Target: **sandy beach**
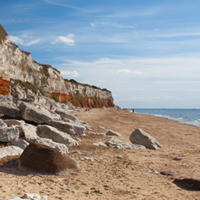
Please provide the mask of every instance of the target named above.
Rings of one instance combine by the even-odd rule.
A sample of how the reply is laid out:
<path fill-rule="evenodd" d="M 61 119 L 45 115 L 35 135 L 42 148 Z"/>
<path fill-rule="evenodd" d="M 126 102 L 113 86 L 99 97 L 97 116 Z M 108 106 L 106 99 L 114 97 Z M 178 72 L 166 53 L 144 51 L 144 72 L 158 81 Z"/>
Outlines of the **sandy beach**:
<path fill-rule="evenodd" d="M 105 133 L 104 129 L 97 128 L 100 126 L 113 130 L 123 135 L 117 139 L 130 143 L 129 136 L 135 129 L 139 128 L 148 133 L 158 141 L 163 147 L 157 150 L 143 149 L 145 150 L 134 150 L 118 149 L 111 147 L 97 147 L 92 144 L 96 142 L 106 142 L 108 138 L 103 136 L 91 134 L 86 130 L 86 136 L 77 136 L 81 141 L 79 146 L 69 147 L 69 156 L 75 158 L 79 164 L 81 171 L 61 176 L 45 175 L 20 171 L 17 167 L 17 156 L 3 158 L 0 162 L 0 199 L 5 200 L 15 196 L 21 197 L 26 193 L 36 193 L 42 196 L 48 196 L 48 200 L 61 200 L 70 199 L 74 200 L 95 199 L 109 200 L 134 199 L 156 200 L 160 199 L 181 200 L 185 199 L 189 200 L 200 199 L 200 193 L 197 191 L 190 191 L 181 188 L 172 183 L 174 178 L 189 178 L 200 179 L 200 150 L 199 146 L 200 142 L 200 128 L 167 119 L 152 116 L 143 114 L 131 113 L 124 110 L 107 110 L 93 109 L 89 112 L 85 112 L 83 108 L 78 114 L 75 114 L 78 119 L 88 122 L 93 132 L 101 133 Z M 161 171 L 169 172 L 175 174 L 175 176 L 160 175 Z M 83 160 L 86 157 L 93 157 L 94 161 Z M 182 158 L 181 160 L 173 160 L 174 156 Z M 118 155 L 122 155 L 120 159 Z"/>

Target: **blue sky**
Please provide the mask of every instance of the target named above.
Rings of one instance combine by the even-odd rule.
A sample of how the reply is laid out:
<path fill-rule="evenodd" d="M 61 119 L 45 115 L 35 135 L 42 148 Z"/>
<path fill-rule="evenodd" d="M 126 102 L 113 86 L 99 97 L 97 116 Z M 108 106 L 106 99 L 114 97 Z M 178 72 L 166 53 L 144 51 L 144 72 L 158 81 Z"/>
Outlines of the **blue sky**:
<path fill-rule="evenodd" d="M 170 0 L 166 1 L 162 0 L 103 0 L 99 1 L 85 0 L 36 0 L 32 1 L 22 0 L 0 1 L 0 22 L 3 26 L 9 35 L 11 40 L 17 44 L 21 49 L 32 53 L 32 59 L 44 64 L 49 64 L 61 71 L 64 78 L 70 79 L 74 79 L 82 83 L 86 83 L 111 90 L 115 99 L 114 103 L 122 107 L 137 108 L 200 108 L 200 11 L 200 1 L 194 0 L 178 0 L 174 1 Z"/>

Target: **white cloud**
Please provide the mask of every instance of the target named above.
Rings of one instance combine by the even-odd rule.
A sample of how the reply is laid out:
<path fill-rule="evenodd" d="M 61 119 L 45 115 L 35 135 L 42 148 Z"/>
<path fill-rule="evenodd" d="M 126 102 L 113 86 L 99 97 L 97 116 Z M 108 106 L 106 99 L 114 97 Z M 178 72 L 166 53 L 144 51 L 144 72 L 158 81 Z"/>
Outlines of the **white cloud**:
<path fill-rule="evenodd" d="M 66 75 L 72 77 L 76 77 L 80 74 L 76 71 L 61 71 L 61 73 L 62 75 Z"/>
<path fill-rule="evenodd" d="M 131 25 L 125 25 L 119 24 L 115 22 L 98 22 L 94 23 L 90 22 L 91 26 L 94 27 L 108 27 L 123 28 L 135 28 L 135 26 Z"/>
<path fill-rule="evenodd" d="M 126 74 L 136 74 L 140 75 L 144 73 L 140 71 L 133 71 L 126 69 L 121 69 L 123 70 L 119 70 L 118 69 L 117 74 L 121 74 L 119 73 L 123 74 L 121 73 Z"/>
<path fill-rule="evenodd" d="M 58 42 L 62 42 L 69 46 L 71 46 L 75 45 L 75 41 L 72 39 L 74 36 L 74 34 L 69 34 L 65 37 L 63 36 L 59 36 L 58 39 L 54 40 L 56 41 L 51 43 L 52 44 L 54 44 Z"/>
<path fill-rule="evenodd" d="M 37 39 L 32 41 L 25 44 L 23 45 L 26 46 L 30 46 L 36 44 L 40 42 L 40 38 Z"/>
<path fill-rule="evenodd" d="M 24 43 L 23 39 L 19 38 L 18 36 L 14 36 L 10 35 L 9 38 L 11 41 L 17 44 L 19 44 L 23 45 Z"/>

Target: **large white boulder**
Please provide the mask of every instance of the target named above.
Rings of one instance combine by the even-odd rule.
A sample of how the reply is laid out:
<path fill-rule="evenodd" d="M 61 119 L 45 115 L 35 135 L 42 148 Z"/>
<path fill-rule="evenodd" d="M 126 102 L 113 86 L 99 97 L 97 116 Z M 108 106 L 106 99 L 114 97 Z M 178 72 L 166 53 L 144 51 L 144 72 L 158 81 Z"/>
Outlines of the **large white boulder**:
<path fill-rule="evenodd" d="M 46 123 L 49 124 L 54 118 L 54 120 L 58 120 L 61 119 L 59 115 L 55 114 L 53 114 L 48 110 L 41 106 L 36 106 L 32 104 L 22 102 L 19 106 L 19 108 L 21 112 L 21 117 L 26 120 L 29 121 L 31 121 L 40 124 Z"/>
<path fill-rule="evenodd" d="M 112 137 L 106 141 L 106 145 L 109 145 L 114 146 L 119 149 L 130 149 L 134 150 L 139 149 L 146 149 L 144 146 L 136 144 L 131 144 L 123 142 L 120 140 L 114 137 Z"/>
<path fill-rule="evenodd" d="M 6 147 L 0 148 L 0 159 L 1 159 L 7 156 L 20 155 L 21 155 L 23 151 L 24 150 L 16 146 L 8 146 Z"/>
<path fill-rule="evenodd" d="M 53 120 L 52 122 L 51 120 L 51 125 L 62 131 L 67 133 L 71 135 L 80 135 L 84 133 L 86 129 L 83 125 L 76 124 L 74 123 L 65 122 L 61 121 L 57 121 Z"/>
<path fill-rule="evenodd" d="M 51 139 L 56 142 L 62 143 L 68 146 L 73 146 L 78 145 L 78 142 L 72 138 L 71 137 L 70 135 L 64 132 L 60 131 L 57 129 L 51 126 L 47 125 L 38 125 L 37 128 L 37 132 L 38 136 L 43 137 L 41 138 L 46 138 Z"/>
<path fill-rule="evenodd" d="M 30 124 L 24 124 L 22 127 L 24 134 L 25 139 L 29 142 L 31 142 L 31 141 L 36 139 L 38 138 L 37 131 L 37 127 Z"/>
<path fill-rule="evenodd" d="M 20 111 L 18 107 L 17 109 L 17 107 L 13 102 L 13 97 L 9 96 L 10 95 L 6 96 L 0 95 L 0 113 L 1 113 L 7 116 L 11 117 L 15 117 L 20 116 Z"/>
<path fill-rule="evenodd" d="M 163 146 L 152 137 L 152 136 L 140 129 L 135 129 L 137 130 L 134 130 L 130 136 L 130 141 L 134 144 L 139 144 L 145 146 L 147 148 L 157 150 L 157 149 L 162 147 Z"/>
<path fill-rule="evenodd" d="M 119 134 L 119 133 L 112 130 L 108 130 L 106 134 L 106 135 L 115 136 L 121 136 L 121 134 Z"/>
<path fill-rule="evenodd" d="M 0 128 L 0 141 L 5 142 L 10 142 L 14 139 L 18 139 L 19 137 L 19 130 L 15 127 L 8 127 L 4 128 Z"/>

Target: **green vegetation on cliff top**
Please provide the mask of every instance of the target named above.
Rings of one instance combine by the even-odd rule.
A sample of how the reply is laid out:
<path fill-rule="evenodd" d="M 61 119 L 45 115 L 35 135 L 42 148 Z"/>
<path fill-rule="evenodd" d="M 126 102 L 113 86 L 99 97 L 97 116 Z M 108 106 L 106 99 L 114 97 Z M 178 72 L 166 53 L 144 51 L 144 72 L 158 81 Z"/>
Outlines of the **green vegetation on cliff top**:
<path fill-rule="evenodd" d="M 110 92 L 111 94 L 111 91 L 110 91 L 105 88 L 102 89 L 99 87 L 92 85 L 80 83 L 73 79 L 67 80 L 69 79 L 63 79 L 67 82 L 71 82 L 70 83 L 84 86 L 91 87 L 95 89 L 99 89 L 103 91 Z"/>

